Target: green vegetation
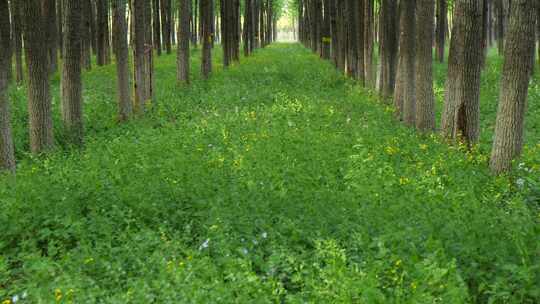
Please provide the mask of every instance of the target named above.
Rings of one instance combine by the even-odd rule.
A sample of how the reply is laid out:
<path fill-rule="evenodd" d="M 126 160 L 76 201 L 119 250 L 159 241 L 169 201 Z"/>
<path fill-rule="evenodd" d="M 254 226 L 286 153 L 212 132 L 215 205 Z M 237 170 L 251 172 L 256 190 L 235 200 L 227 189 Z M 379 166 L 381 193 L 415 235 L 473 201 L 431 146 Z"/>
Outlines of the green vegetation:
<path fill-rule="evenodd" d="M 291 303 L 539 303 L 540 299 L 540 144 L 540 84 L 537 77 L 531 84 L 527 128 L 527 149 L 512 175 L 492 178 L 487 165 L 496 109 L 501 61 L 491 54 L 482 84 L 482 143 L 471 152 L 460 145 L 449 145 L 436 135 L 420 135 L 393 119 L 393 110 L 343 76 L 329 64 L 298 45 L 275 45 L 263 50 L 224 72 L 217 62 L 217 71 L 207 83 L 197 78 L 199 63 L 192 64 L 194 79 L 192 87 L 176 87 L 175 55 L 156 58 L 156 103 L 148 116 L 120 126 L 115 123 L 115 68 L 111 65 L 85 74 L 86 147 L 79 151 L 64 147 L 42 159 L 20 154 L 16 177 L 5 175 L 0 183 L 0 300 L 25 295 L 24 303 L 260 303 L 285 301 Z M 11 88 L 14 102 L 14 125 L 17 151 L 27 151 L 24 89 Z M 437 97 L 441 101 L 445 65 L 436 65 Z M 58 117 L 58 91 L 54 91 L 55 112 Z M 199 51 L 193 51 L 194 60 L 199 60 Z M 57 76 L 52 87 L 59 88 Z"/>

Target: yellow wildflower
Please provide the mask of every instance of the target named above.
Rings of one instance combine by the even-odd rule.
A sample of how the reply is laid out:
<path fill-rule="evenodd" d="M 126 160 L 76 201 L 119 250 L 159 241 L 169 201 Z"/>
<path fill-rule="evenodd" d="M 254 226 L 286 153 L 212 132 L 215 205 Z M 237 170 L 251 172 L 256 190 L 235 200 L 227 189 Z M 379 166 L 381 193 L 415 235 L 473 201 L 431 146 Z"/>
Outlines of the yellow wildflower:
<path fill-rule="evenodd" d="M 428 146 L 425 144 L 420 144 L 420 149 L 423 150 L 427 150 Z"/>
<path fill-rule="evenodd" d="M 2 304 L 11 304 L 12 303 L 10 299 L 7 299 L 3 301 Z"/>
<path fill-rule="evenodd" d="M 62 298 L 63 297 L 62 292 L 60 289 L 55 289 L 54 293 L 56 301 L 59 302 Z"/>
<path fill-rule="evenodd" d="M 400 185 L 405 185 L 409 183 L 410 182 L 408 178 L 404 177 L 401 177 L 399 181 Z"/>

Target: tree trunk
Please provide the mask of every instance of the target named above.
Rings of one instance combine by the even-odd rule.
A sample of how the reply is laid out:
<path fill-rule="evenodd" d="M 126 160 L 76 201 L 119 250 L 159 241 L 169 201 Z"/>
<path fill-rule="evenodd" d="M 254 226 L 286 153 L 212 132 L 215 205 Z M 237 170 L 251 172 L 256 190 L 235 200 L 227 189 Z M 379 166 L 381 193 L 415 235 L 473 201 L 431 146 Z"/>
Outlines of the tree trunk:
<path fill-rule="evenodd" d="M 130 81 L 129 77 L 130 73 L 129 68 L 129 56 L 127 32 L 126 11 L 126 0 L 112 0 L 113 14 L 113 48 L 116 60 L 117 88 L 118 116 L 118 120 L 122 122 L 129 120 L 132 114 L 132 104 L 130 94 Z"/>
<path fill-rule="evenodd" d="M 400 1 L 400 26 L 398 76 L 399 82 L 396 88 L 394 100 L 400 118 L 408 125 L 415 125 L 415 41 L 415 1 Z"/>
<path fill-rule="evenodd" d="M 491 170 L 496 174 L 510 170 L 513 159 L 521 154 L 523 143 L 524 123 L 528 92 L 528 87 L 534 64 L 535 25 L 536 11 L 538 4 L 537 0 L 514 0 L 508 27 L 507 37 L 500 92 L 500 96 L 494 140 L 490 163 Z"/>
<path fill-rule="evenodd" d="M 8 4 L 7 0 L 0 0 L 0 172 L 6 170 L 14 172 L 15 170 L 15 162 L 13 140 L 11 124 L 11 118 L 10 107 L 7 89 L 8 89 L 8 69 L 11 69 L 11 47 L 10 28 Z"/>
<path fill-rule="evenodd" d="M 158 56 L 160 56 L 162 52 L 161 39 L 161 32 L 160 11 L 160 0 L 152 0 L 153 6 L 152 10 L 153 14 L 153 41 L 154 47 L 157 51 Z"/>
<path fill-rule="evenodd" d="M 57 26 L 56 5 L 56 0 L 44 0 L 41 2 L 43 5 L 43 13 L 45 17 L 46 39 L 46 45 L 48 49 L 48 56 L 49 70 L 51 74 L 56 72 L 58 68 L 58 46 L 57 42 L 58 38 Z"/>
<path fill-rule="evenodd" d="M 398 41 L 398 25 L 396 21 L 398 16 L 397 11 L 397 5 L 395 1 L 391 0 L 382 0 L 381 9 L 381 27 L 380 31 L 381 35 L 380 44 L 381 44 L 380 51 L 381 62 L 380 83 L 380 90 L 382 97 L 387 98 L 391 97 L 394 92 L 397 63 Z"/>
<path fill-rule="evenodd" d="M 93 25 L 92 16 L 92 7 L 91 0 L 83 0 L 83 8 L 84 6 L 83 13 L 81 22 L 82 24 L 81 30 L 82 32 L 81 36 L 82 42 L 82 56 L 81 60 L 86 70 L 90 70 L 92 65 L 91 60 L 91 55 L 93 42 L 92 33 L 92 23 Z"/>
<path fill-rule="evenodd" d="M 373 46 L 374 44 L 374 28 L 373 23 L 374 9 L 374 5 L 373 0 L 364 0 L 364 60 L 365 81 L 368 86 L 373 87 L 375 86 L 375 72 L 373 60 L 374 60 L 373 54 L 374 50 Z"/>
<path fill-rule="evenodd" d="M 98 67 L 99 66 L 107 65 L 110 61 L 109 47 L 109 39 L 108 10 L 108 0 L 97 0 L 97 58 L 96 58 Z"/>
<path fill-rule="evenodd" d="M 57 48 L 59 49 L 60 53 L 60 58 L 63 58 L 63 6 L 63 0 L 57 0 L 56 5 L 56 10 L 57 21 L 56 23 L 58 36 L 57 34 Z"/>
<path fill-rule="evenodd" d="M 208 79 L 212 71 L 212 49 L 213 35 L 212 31 L 213 15 L 213 0 L 200 0 L 200 7 L 201 29 L 203 49 L 202 52 L 202 59 L 201 70 L 203 78 Z"/>
<path fill-rule="evenodd" d="M 49 74 L 50 70 L 49 61 L 49 49 L 42 46 L 48 45 L 48 21 L 42 11 L 41 6 L 41 0 L 26 0 L 22 2 L 22 7 L 24 14 L 24 44 L 26 52 L 25 56 L 28 76 L 28 104 L 29 120 L 30 148 L 32 153 L 37 154 L 48 150 L 52 148 L 54 144 L 53 129 L 51 107 L 51 100 L 49 84 Z"/>
<path fill-rule="evenodd" d="M 180 21 L 178 35 L 177 62 L 177 80 L 182 84 L 188 85 L 190 82 L 189 74 L 190 72 L 190 40 L 191 36 L 190 29 L 191 4 L 191 0 L 179 0 L 179 17 Z"/>
<path fill-rule="evenodd" d="M 82 90 L 81 67 L 81 56 L 82 52 L 81 43 L 81 16 L 82 12 L 81 1 L 73 1 L 63 0 L 63 18 L 64 27 L 63 50 L 64 58 L 62 64 L 62 78 L 61 82 L 62 102 L 62 116 L 68 140 L 71 144 L 79 145 L 83 145 L 83 113 Z"/>
<path fill-rule="evenodd" d="M 433 41 L 434 13 L 435 4 L 434 0 L 416 0 L 417 4 L 417 29 L 416 52 L 416 128 L 422 131 L 430 131 L 435 129 L 435 123 L 433 81 L 433 73 L 432 68 L 433 56 L 432 45 Z"/>
<path fill-rule="evenodd" d="M 11 4 L 12 20 L 13 50 L 15 54 L 15 68 L 16 80 L 17 84 L 21 85 L 24 80 L 23 64 L 22 53 L 22 34 L 23 26 L 22 21 L 21 6 L 20 1 L 11 1 L 10 4 Z"/>
<path fill-rule="evenodd" d="M 172 52 L 171 39 L 171 12 L 170 14 L 171 8 L 171 0 L 161 0 L 161 20 L 162 26 L 163 46 L 165 47 L 167 54 L 171 54 Z"/>
<path fill-rule="evenodd" d="M 134 76 L 135 98 L 135 112 L 142 113 L 145 109 L 146 102 L 149 97 L 146 90 L 147 86 L 146 67 L 147 67 L 146 58 L 146 49 L 145 42 L 146 44 L 145 15 L 145 0 L 133 0 L 133 12 L 134 34 L 134 46 L 133 50 L 134 54 Z"/>
<path fill-rule="evenodd" d="M 450 49 L 446 87 L 445 103 L 442 118 L 442 132 L 444 136 L 454 139 L 461 135 L 470 146 L 478 141 L 479 135 L 479 105 L 482 47 L 481 39 L 482 35 L 481 31 L 482 17 L 481 2 L 476 0 L 458 0 L 454 9 L 453 26 Z"/>
<path fill-rule="evenodd" d="M 447 19 L 447 0 L 437 0 L 437 15 L 436 36 L 437 58 L 440 63 L 444 63 L 445 51 L 445 41 L 446 37 Z"/>

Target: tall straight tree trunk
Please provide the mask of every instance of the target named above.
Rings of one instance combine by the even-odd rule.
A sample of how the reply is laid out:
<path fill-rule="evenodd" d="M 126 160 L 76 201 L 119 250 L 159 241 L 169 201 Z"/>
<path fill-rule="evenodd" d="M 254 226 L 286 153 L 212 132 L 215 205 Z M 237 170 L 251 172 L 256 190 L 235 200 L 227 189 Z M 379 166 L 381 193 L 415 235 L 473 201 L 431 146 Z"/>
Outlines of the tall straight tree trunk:
<path fill-rule="evenodd" d="M 51 106 L 51 100 L 49 84 L 49 72 L 50 72 L 48 48 L 44 48 L 48 43 L 48 21 L 42 11 L 41 4 L 42 0 L 26 0 L 22 2 L 22 10 L 24 14 L 24 43 L 26 54 L 25 54 L 28 78 L 28 104 L 29 120 L 30 148 L 32 153 L 37 154 L 49 150 L 54 146 L 53 128 Z"/>
<path fill-rule="evenodd" d="M 479 137 L 479 105 L 482 47 L 481 39 L 482 35 L 481 31 L 482 15 L 481 2 L 476 0 L 458 0 L 455 5 L 448 68 L 448 75 L 446 85 L 446 92 L 441 129 L 444 136 L 455 139 L 461 135 L 469 145 L 476 143 Z"/>
<path fill-rule="evenodd" d="M 145 45 L 145 77 L 148 79 L 145 81 L 146 87 L 145 86 L 147 100 L 146 101 L 149 105 L 154 99 L 154 68 L 153 50 L 152 43 L 153 45 L 152 34 L 152 5 L 150 1 L 144 1 L 144 13 Z"/>
<path fill-rule="evenodd" d="M 365 80 L 367 85 L 371 87 L 375 87 L 375 77 L 374 58 L 373 54 L 374 50 L 374 23 L 373 19 L 374 15 L 374 4 L 373 0 L 364 0 L 364 62 Z"/>
<path fill-rule="evenodd" d="M 158 56 L 160 56 L 162 52 L 161 39 L 161 32 L 160 11 L 160 0 L 152 0 L 153 6 L 152 10 L 153 14 L 152 23 L 153 21 L 153 41 L 154 47 L 157 51 Z"/>
<path fill-rule="evenodd" d="M 43 7 L 43 13 L 45 17 L 46 21 L 45 28 L 46 26 L 47 33 L 46 37 L 47 41 L 46 45 L 48 49 L 48 55 L 49 69 L 50 73 L 56 72 L 58 68 L 58 46 L 57 42 L 58 38 L 57 26 L 56 5 L 56 0 L 42 0 Z"/>
<path fill-rule="evenodd" d="M 366 62 L 365 58 L 366 52 L 366 44 L 365 33 L 366 35 L 365 27 L 366 23 L 364 19 L 366 0 L 357 0 L 354 10 L 358 19 L 358 23 L 356 35 L 356 41 L 358 49 L 357 58 L 357 78 L 362 86 L 365 86 L 366 82 Z"/>
<path fill-rule="evenodd" d="M 64 58 L 62 64 L 62 78 L 61 82 L 62 102 L 62 115 L 67 137 L 70 143 L 77 145 L 83 145 L 83 122 L 82 81 L 81 76 L 81 56 L 82 52 L 81 41 L 81 33 L 80 29 L 82 24 L 81 20 L 82 8 L 81 1 L 73 1 L 63 0 L 63 21 L 64 27 L 63 50 Z"/>
<path fill-rule="evenodd" d="M 147 94 L 147 81 L 146 70 L 147 66 L 146 59 L 146 35 L 145 24 L 146 26 L 145 17 L 145 0 L 133 0 L 133 11 L 134 33 L 134 70 L 135 103 L 135 111 L 138 113 L 142 113 L 145 109 L 146 102 L 149 97 Z"/>
<path fill-rule="evenodd" d="M 416 128 L 422 131 L 429 131 L 435 129 L 435 109 L 433 86 L 433 72 L 432 68 L 433 56 L 433 39 L 434 17 L 435 0 L 416 0 L 417 4 L 417 25 L 416 58 Z"/>
<path fill-rule="evenodd" d="M 381 27 L 380 31 L 381 35 L 380 44 L 381 44 L 380 53 L 381 60 L 380 85 L 380 90 L 381 94 L 384 98 L 388 98 L 392 96 L 394 92 L 397 63 L 398 41 L 397 6 L 396 2 L 392 0 L 382 0 L 381 7 Z"/>
<path fill-rule="evenodd" d="M 108 38 L 109 34 L 108 17 L 108 0 L 97 0 L 97 65 L 101 66 L 109 64 L 109 42 Z"/>
<path fill-rule="evenodd" d="M 81 22 L 82 24 L 81 30 L 82 32 L 81 36 L 82 42 L 82 57 L 81 59 L 86 70 L 90 70 L 92 65 L 91 60 L 92 47 L 93 43 L 92 32 L 92 23 L 93 25 L 92 16 L 92 5 L 91 0 L 83 0 L 83 13 Z"/>
<path fill-rule="evenodd" d="M 163 45 L 168 55 L 172 53 L 171 30 L 171 21 L 172 23 L 171 16 L 171 0 L 161 0 L 161 19 L 162 27 Z"/>
<path fill-rule="evenodd" d="M 447 25 L 447 0 L 437 0 L 437 12 L 436 35 L 437 58 L 440 63 L 444 62 L 445 52 L 446 31 Z"/>
<path fill-rule="evenodd" d="M 56 11 L 57 21 L 56 23 L 58 36 L 57 37 L 57 46 L 60 52 L 60 58 L 63 58 L 63 6 L 63 0 L 57 0 L 56 5 Z"/>
<path fill-rule="evenodd" d="M 22 52 L 22 30 L 23 26 L 22 21 L 21 6 L 20 1 L 11 1 L 12 22 L 13 49 L 15 56 L 15 69 L 16 81 L 19 85 L 23 83 L 24 79 L 23 65 Z"/>
<path fill-rule="evenodd" d="M 190 40 L 191 36 L 190 29 L 191 4 L 191 0 L 179 0 L 179 22 L 180 20 L 178 35 L 177 60 L 177 79 L 179 83 L 188 85 L 190 82 L 189 74 L 190 70 Z"/>
<path fill-rule="evenodd" d="M 252 47 L 253 21 L 252 19 L 253 13 L 253 0 L 245 0 L 244 10 L 244 23 L 243 28 L 244 56 L 247 57 L 251 54 L 253 45 Z"/>
<path fill-rule="evenodd" d="M 11 69 L 11 52 L 10 23 L 8 1 L 6 0 L 0 0 L 0 172 L 6 170 L 14 172 L 15 170 L 15 162 L 13 140 L 11 124 L 11 116 L 10 107 L 7 89 L 8 89 L 8 69 Z"/>
<path fill-rule="evenodd" d="M 400 28 L 399 49 L 398 78 L 399 82 L 396 88 L 394 100 L 396 107 L 401 118 L 406 124 L 411 126 L 415 124 L 415 55 L 416 51 L 415 46 L 415 0 L 406 1 L 400 1 Z"/>
<path fill-rule="evenodd" d="M 323 18 L 322 27 L 322 58 L 327 60 L 330 59 L 331 46 L 332 38 L 331 40 L 330 25 L 330 12 L 329 8 L 331 0 L 324 0 L 323 3 L 323 11 L 322 20 Z"/>
<path fill-rule="evenodd" d="M 538 0 L 513 0 L 512 7 L 508 28 L 500 92 L 500 96 L 494 140 L 490 163 L 491 170 L 497 174 L 510 170 L 513 159 L 521 154 L 523 144 L 525 115 L 528 92 L 528 87 L 534 64 L 535 27 L 536 11 L 538 4 Z"/>
<path fill-rule="evenodd" d="M 499 55 L 502 55 L 504 50 L 504 19 L 505 21 L 504 12 L 504 7 L 503 0 L 495 0 L 496 16 L 497 21 L 496 26 L 496 34 L 497 38 L 498 48 Z"/>
<path fill-rule="evenodd" d="M 202 33 L 202 57 L 201 70 L 203 78 L 208 79 L 212 71 L 212 49 L 213 37 L 212 33 L 213 13 L 213 0 L 200 0 L 201 35 Z"/>
<path fill-rule="evenodd" d="M 131 117 L 133 109 L 130 94 L 130 83 L 129 57 L 126 15 L 126 0 L 112 0 L 113 16 L 113 46 L 116 62 L 117 88 L 118 116 L 118 121 L 127 121 Z"/>
<path fill-rule="evenodd" d="M 198 11 L 199 13 L 199 0 L 194 0 L 193 4 L 192 5 L 192 21 L 191 19 L 192 25 L 192 43 L 195 48 L 197 48 L 199 33 L 198 28 L 199 20 L 198 15 L 199 17 Z"/>

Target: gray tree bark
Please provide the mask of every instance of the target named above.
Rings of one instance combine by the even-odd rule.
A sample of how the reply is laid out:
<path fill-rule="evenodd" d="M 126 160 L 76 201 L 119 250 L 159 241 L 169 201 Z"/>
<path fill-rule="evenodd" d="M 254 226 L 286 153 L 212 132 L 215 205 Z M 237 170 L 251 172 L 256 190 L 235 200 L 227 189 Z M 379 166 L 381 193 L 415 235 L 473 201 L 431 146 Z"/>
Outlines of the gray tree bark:
<path fill-rule="evenodd" d="M 525 112 L 527 101 L 529 81 L 533 70 L 534 62 L 535 26 L 536 11 L 538 4 L 537 0 L 513 0 L 512 9 L 507 32 L 504 56 L 504 61 L 500 91 L 500 96 L 494 140 L 491 156 L 490 165 L 492 171 L 497 174 L 507 171 L 511 168 L 512 160 L 520 155 L 523 145 Z"/>
<path fill-rule="evenodd" d="M 62 77 L 61 81 L 62 103 L 62 116 L 68 140 L 71 143 L 79 146 L 83 144 L 84 129 L 83 120 L 82 80 L 81 77 L 81 56 L 82 52 L 81 41 L 81 20 L 82 8 L 81 1 L 73 1 L 63 0 L 63 21 L 64 27 L 63 48 Z"/>
<path fill-rule="evenodd" d="M 433 87 L 433 46 L 434 12 L 435 4 L 434 0 L 416 0 L 417 4 L 417 27 L 416 52 L 416 128 L 422 131 L 435 130 L 435 107 Z"/>
<path fill-rule="evenodd" d="M 22 10 L 24 13 L 24 43 L 26 54 L 25 54 L 28 78 L 28 104 L 29 120 L 30 148 L 32 153 L 37 154 L 49 150 L 54 146 L 53 128 L 51 106 L 51 100 L 49 84 L 49 72 L 50 72 L 48 47 L 42 47 L 48 45 L 48 30 L 46 17 L 42 11 L 42 0 L 26 0 L 22 2 Z"/>
<path fill-rule="evenodd" d="M 8 69 L 11 69 L 11 47 L 9 9 L 7 0 L 0 0 L 0 172 L 6 170 L 14 172 L 15 168 L 15 162 L 13 141 L 11 125 L 11 116 L 10 107 L 7 89 L 8 89 Z"/>

